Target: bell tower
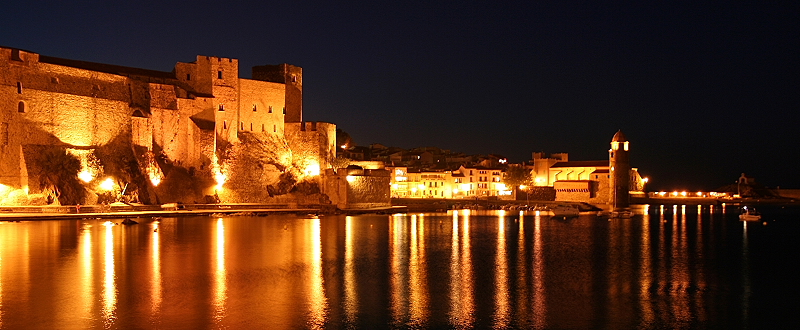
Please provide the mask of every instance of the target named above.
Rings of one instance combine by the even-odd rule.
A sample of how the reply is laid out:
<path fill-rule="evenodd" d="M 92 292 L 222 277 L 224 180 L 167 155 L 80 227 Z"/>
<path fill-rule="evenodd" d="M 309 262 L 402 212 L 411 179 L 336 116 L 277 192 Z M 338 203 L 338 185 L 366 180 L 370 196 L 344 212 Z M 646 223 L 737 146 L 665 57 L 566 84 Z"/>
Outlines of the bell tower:
<path fill-rule="evenodd" d="M 609 157 L 610 161 L 609 166 L 610 176 L 609 180 L 610 188 L 610 198 L 609 202 L 611 207 L 611 211 L 617 211 L 625 209 L 629 207 L 630 171 L 629 150 L 630 152 L 629 142 L 620 129 L 613 137 L 611 143 L 611 148 L 609 151 Z"/>

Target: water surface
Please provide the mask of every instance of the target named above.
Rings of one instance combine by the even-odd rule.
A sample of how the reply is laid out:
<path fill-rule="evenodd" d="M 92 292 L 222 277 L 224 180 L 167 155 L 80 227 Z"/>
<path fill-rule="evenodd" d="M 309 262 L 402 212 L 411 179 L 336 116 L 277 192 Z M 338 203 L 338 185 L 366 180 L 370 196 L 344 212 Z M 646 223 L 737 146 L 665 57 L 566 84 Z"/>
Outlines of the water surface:
<path fill-rule="evenodd" d="M 287 329 L 312 328 L 742 328 L 798 325 L 798 274 L 800 214 L 790 209 L 762 210 L 767 224 L 739 222 L 733 209 L 686 206 L 649 207 L 644 214 L 625 220 L 607 220 L 588 215 L 566 220 L 526 213 L 494 211 L 454 211 L 432 214 L 335 216 L 200 217 L 139 219 L 140 225 L 122 226 L 105 220 L 6 222 L 0 223 L 0 328 L 54 328 L 65 329 L 114 328 L 234 329 L 253 328 Z"/>

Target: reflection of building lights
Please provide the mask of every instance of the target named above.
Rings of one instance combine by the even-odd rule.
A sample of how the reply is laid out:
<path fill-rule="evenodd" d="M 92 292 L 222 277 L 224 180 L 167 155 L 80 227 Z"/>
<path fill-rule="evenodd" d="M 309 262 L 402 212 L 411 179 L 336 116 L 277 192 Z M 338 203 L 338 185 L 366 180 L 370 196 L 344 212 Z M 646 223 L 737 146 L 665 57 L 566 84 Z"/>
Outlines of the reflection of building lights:
<path fill-rule="evenodd" d="M 82 170 L 82 171 L 78 173 L 78 178 L 82 181 L 86 183 L 87 183 L 93 180 L 94 179 L 93 175 L 90 171 L 86 170 Z"/>
<path fill-rule="evenodd" d="M 107 191 L 111 191 L 114 190 L 115 186 L 115 184 L 112 178 L 109 177 L 102 182 L 100 184 L 100 188 Z"/>

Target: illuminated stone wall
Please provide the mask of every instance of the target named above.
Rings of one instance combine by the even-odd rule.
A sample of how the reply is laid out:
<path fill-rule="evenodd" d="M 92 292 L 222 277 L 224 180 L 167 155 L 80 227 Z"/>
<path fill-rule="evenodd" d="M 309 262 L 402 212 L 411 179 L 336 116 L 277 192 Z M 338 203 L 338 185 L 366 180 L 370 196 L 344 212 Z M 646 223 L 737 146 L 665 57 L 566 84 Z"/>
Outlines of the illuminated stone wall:
<path fill-rule="evenodd" d="M 336 130 L 336 125 L 322 122 L 302 122 L 298 123 L 285 123 L 285 134 L 287 143 L 293 154 L 292 162 L 296 164 L 303 174 L 307 175 L 315 173 L 319 174 L 322 169 L 330 168 L 330 161 L 335 158 Z"/>
<path fill-rule="evenodd" d="M 389 171 L 381 169 L 379 170 L 369 170 L 350 168 L 352 169 L 341 169 L 335 172 L 331 169 L 326 171 L 325 179 L 324 192 L 330 199 L 330 201 L 340 209 L 362 209 L 387 207 L 391 206 L 390 193 L 391 195 L 390 183 L 391 179 Z"/>
<path fill-rule="evenodd" d="M 182 202 L 202 202 L 215 192 L 223 202 L 246 202 L 328 201 L 319 195 L 320 172 L 329 167 L 329 161 L 335 154 L 335 125 L 327 123 L 300 123 L 302 116 L 302 69 L 291 65 L 266 66 L 259 72 L 277 75 L 279 79 L 242 79 L 238 77 L 238 59 L 198 56 L 194 62 L 176 64 L 174 72 L 163 72 L 48 57 L 14 49 L 0 48 L 0 182 L 2 190 L 27 190 L 31 168 L 24 151 L 53 147 L 68 150 L 81 160 L 87 189 L 93 192 L 99 185 L 100 177 L 114 172 L 120 185 L 134 182 L 142 190 L 139 196 L 151 195 L 151 203 Z M 107 168 L 89 162 L 98 155 L 121 158 L 118 165 L 106 158 Z M 126 166 L 138 173 L 124 172 Z M 299 121 L 287 125 L 285 121 Z"/>

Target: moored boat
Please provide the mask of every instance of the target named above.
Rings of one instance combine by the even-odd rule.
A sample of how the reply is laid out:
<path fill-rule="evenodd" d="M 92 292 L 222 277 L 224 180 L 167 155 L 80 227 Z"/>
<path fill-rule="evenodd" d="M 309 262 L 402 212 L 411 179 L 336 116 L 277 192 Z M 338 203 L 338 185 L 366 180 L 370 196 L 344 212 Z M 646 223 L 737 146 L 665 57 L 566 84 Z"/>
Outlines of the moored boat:
<path fill-rule="evenodd" d="M 580 212 L 579 208 L 574 205 L 557 205 L 549 207 L 549 208 L 553 215 L 553 217 L 575 217 L 579 216 Z"/>
<path fill-rule="evenodd" d="M 742 213 L 739 216 L 740 221 L 757 221 L 761 220 L 761 214 L 754 208 L 749 208 L 745 205 L 742 209 Z"/>

